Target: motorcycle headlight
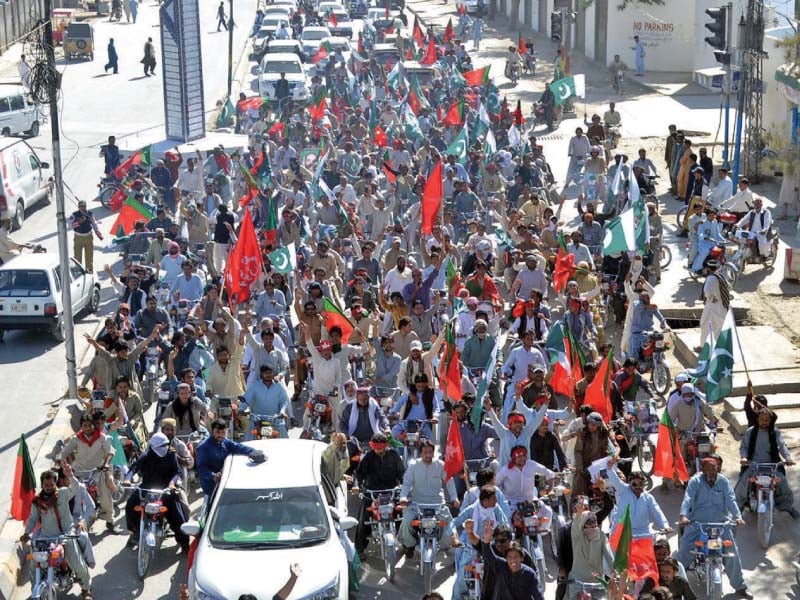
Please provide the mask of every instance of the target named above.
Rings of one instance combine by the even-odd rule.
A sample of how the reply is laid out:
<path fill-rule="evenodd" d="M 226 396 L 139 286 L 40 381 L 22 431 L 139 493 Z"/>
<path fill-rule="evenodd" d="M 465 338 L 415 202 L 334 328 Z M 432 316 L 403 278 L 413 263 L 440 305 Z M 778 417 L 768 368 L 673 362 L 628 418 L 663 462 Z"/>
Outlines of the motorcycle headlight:
<path fill-rule="evenodd" d="M 337 575 L 336 579 L 321 589 L 303 597 L 302 600 L 336 600 L 339 596 L 340 579 Z"/>
<path fill-rule="evenodd" d="M 707 543 L 707 546 L 709 550 L 718 550 L 720 549 L 722 545 L 721 540 L 717 538 L 718 539 L 709 539 Z"/>

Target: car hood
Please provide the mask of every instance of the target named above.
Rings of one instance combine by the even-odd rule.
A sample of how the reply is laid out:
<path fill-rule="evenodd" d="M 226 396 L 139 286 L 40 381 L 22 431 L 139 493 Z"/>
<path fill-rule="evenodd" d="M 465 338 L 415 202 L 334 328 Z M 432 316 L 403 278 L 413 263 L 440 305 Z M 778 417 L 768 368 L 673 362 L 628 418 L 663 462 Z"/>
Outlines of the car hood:
<path fill-rule="evenodd" d="M 291 597 L 302 598 L 318 591 L 333 581 L 336 577 L 340 577 L 340 590 L 347 591 L 347 562 L 345 552 L 335 533 L 324 543 L 314 546 L 292 549 L 246 550 L 219 549 L 212 547 L 203 535 L 192 567 L 195 581 L 205 592 L 220 598 L 230 599 L 245 594 L 257 592 L 259 598 L 272 598 L 288 579 L 290 565 L 296 563 L 303 565 L 306 573 L 313 573 L 313 577 L 299 577 Z"/>

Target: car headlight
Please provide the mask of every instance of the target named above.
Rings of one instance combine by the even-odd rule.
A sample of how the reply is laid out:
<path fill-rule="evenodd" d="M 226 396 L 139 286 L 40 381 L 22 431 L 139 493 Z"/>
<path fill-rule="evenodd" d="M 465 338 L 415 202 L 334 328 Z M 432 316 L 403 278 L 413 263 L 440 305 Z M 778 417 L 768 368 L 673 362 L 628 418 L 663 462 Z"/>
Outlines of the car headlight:
<path fill-rule="evenodd" d="M 197 600 L 225 600 L 224 597 L 209 593 L 202 588 L 199 583 L 195 583 L 195 588 L 196 594 L 195 596 Z"/>
<path fill-rule="evenodd" d="M 304 596 L 302 600 L 336 600 L 339 596 L 340 577 L 337 575 L 336 579 L 321 589 L 308 595 Z"/>

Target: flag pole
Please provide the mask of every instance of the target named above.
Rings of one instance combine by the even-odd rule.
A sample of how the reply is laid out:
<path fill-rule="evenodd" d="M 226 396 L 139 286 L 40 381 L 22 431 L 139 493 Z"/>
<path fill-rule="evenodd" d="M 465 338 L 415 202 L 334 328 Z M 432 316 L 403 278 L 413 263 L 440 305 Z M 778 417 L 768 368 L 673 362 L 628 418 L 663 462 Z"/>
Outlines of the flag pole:
<path fill-rule="evenodd" d="M 750 377 L 740 339 L 738 334 L 738 330 L 734 319 L 732 319 L 733 326 L 733 330 L 741 356 L 742 356 L 742 361 L 747 379 L 750 382 Z M 709 357 L 709 367 L 710 365 L 711 355 Z M 730 308 L 728 310 L 732 312 Z"/>

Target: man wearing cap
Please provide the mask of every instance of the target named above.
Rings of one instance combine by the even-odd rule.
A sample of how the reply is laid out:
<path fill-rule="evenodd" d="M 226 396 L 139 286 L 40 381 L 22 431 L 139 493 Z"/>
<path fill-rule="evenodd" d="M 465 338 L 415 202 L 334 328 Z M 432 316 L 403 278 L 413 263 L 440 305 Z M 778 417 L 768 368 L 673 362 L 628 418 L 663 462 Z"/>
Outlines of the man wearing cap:
<path fill-rule="evenodd" d="M 675 388 L 672 389 L 667 398 L 666 409 L 671 412 L 678 402 L 681 401 L 681 388 L 684 383 L 691 383 L 689 375 L 685 372 L 679 372 L 674 379 Z M 703 401 L 705 401 L 705 395 L 695 387 L 695 394 Z"/>
<path fill-rule="evenodd" d="M 686 432 L 702 432 L 706 430 L 706 419 L 716 427 L 718 423 L 718 419 L 708 403 L 699 396 L 694 385 L 688 382 L 681 384 L 681 399 L 668 410 L 671 419 L 679 434 Z M 681 434 L 680 446 L 682 451 L 685 455 L 686 438 Z"/>
<path fill-rule="evenodd" d="M 102 241 L 103 237 L 94 218 L 92 212 L 88 210 L 85 200 L 78 200 L 78 210 L 71 214 L 69 221 L 74 235 L 73 254 L 76 261 L 82 262 L 88 272 L 93 272 L 93 238 L 95 234 Z"/>
<path fill-rule="evenodd" d="M 341 370 L 341 362 L 333 356 L 332 345 L 328 340 L 322 341 L 317 347 L 314 343 L 307 324 L 300 322 L 301 342 L 305 344 L 308 349 L 313 366 L 314 386 L 311 392 L 313 396 L 324 396 L 328 398 L 332 405 L 334 423 L 338 423 L 340 411 L 338 395 L 339 390 L 343 382 L 343 374 Z"/>
<path fill-rule="evenodd" d="M 758 243 L 758 251 L 761 259 L 765 260 L 772 255 L 772 247 L 771 238 L 767 238 L 773 223 L 771 211 L 763 206 L 763 199 L 760 197 L 753 197 L 753 208 L 749 210 L 745 216 L 737 223 L 737 227 L 748 231 L 752 234 L 756 235 Z"/>
<path fill-rule="evenodd" d="M 685 527 L 680 540 L 677 558 L 687 569 L 692 565 L 696 541 L 701 539 L 703 535 L 700 529 L 699 523 L 722 523 L 733 519 L 737 525 L 745 525 L 735 498 L 733 488 L 727 478 L 719 472 L 721 460 L 718 456 L 712 455 L 702 460 L 702 471 L 697 473 L 689 480 L 680 509 L 680 524 Z M 722 537 L 733 544 L 726 549 L 724 561 L 726 574 L 731 585 L 735 590 L 737 598 L 753 598 L 742 575 L 741 563 L 733 529 L 729 526 L 722 529 Z"/>
<path fill-rule="evenodd" d="M 723 202 L 731 198 L 733 190 L 733 183 L 729 176 L 729 172 L 727 168 L 723 166 L 718 169 L 718 180 L 716 186 L 711 189 L 707 197 L 707 202 L 711 204 L 714 208 L 720 209 Z"/>
<path fill-rule="evenodd" d="M 164 433 L 158 432 L 151 437 L 147 451 L 138 458 L 130 467 L 126 476 L 126 482 L 130 483 L 132 476 L 138 472 L 141 476 L 140 489 L 171 489 L 173 493 L 163 494 L 161 499 L 167 510 L 166 518 L 181 549 L 185 554 L 189 548 L 189 537 L 181 531 L 181 526 L 187 519 L 188 507 L 182 505 L 179 494 L 174 493 L 182 473 L 176 453 L 170 451 L 170 441 Z M 128 499 L 125 508 L 127 530 L 131 532 L 129 547 L 135 547 L 139 542 L 139 522 L 142 514 L 136 510 L 141 505 L 140 490 L 135 488 Z"/>
<path fill-rule="evenodd" d="M 540 292 L 541 296 L 546 297 L 548 290 L 548 284 L 546 276 L 544 272 L 539 266 L 536 253 L 528 253 L 525 257 L 525 268 L 518 273 L 511 287 L 511 293 L 517 297 L 526 300 L 531 297 L 531 292 L 535 290 Z"/>
<path fill-rule="evenodd" d="M 144 259 L 145 264 L 152 265 L 158 265 L 167 249 L 167 245 L 171 242 L 165 236 L 165 228 L 155 228 L 155 237 L 151 238 L 149 247 L 146 255 Z"/>
<path fill-rule="evenodd" d="M 533 331 L 527 330 L 521 333 L 522 345 L 513 349 L 507 357 L 501 371 L 503 378 L 507 383 L 504 405 L 508 406 L 512 404 L 517 384 L 528 378 L 528 370 L 530 366 L 535 365 L 545 369 L 547 364 L 540 350 L 533 346 L 534 336 Z"/>
<path fill-rule="evenodd" d="M 397 387 L 400 389 L 401 393 L 408 394 L 410 389 L 414 386 L 416 376 L 422 374 L 426 374 L 429 382 L 434 380 L 432 363 L 444 341 L 444 336 L 441 331 L 429 350 L 423 353 L 423 344 L 418 340 L 412 341 L 409 346 L 409 355 L 402 360 L 398 373 L 397 380 Z"/>
<path fill-rule="evenodd" d="M 460 312 L 455 315 L 456 320 L 454 328 L 455 332 L 457 349 L 462 352 L 467 338 L 471 335 L 476 319 L 476 313 L 479 302 L 477 298 L 473 297 L 469 297 L 464 301 L 467 310 Z"/>
<path fill-rule="evenodd" d="M 356 494 L 363 490 L 389 490 L 399 487 L 402 483 L 406 468 L 404 463 L 397 451 L 389 446 L 387 436 L 377 431 L 370 439 L 369 444 L 370 449 L 362 456 L 355 474 L 356 483 L 351 491 Z M 356 530 L 355 539 L 355 546 L 361 557 L 370 541 L 371 527 L 365 523 L 370 520 L 367 515 L 367 509 L 372 503 L 372 498 L 366 493 L 361 502 L 358 516 L 359 524 Z"/>

